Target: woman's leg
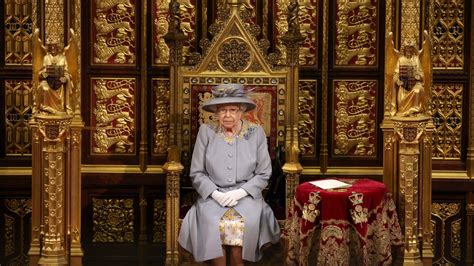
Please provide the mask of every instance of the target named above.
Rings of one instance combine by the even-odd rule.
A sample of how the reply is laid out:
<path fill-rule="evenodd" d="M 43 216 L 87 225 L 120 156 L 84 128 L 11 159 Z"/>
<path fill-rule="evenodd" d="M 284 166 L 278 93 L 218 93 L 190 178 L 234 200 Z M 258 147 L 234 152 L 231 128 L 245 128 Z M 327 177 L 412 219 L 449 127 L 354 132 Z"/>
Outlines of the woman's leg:
<path fill-rule="evenodd" d="M 223 256 L 215 259 L 210 260 L 210 265 L 215 266 L 226 266 L 226 250 L 224 246 L 222 246 Z"/>
<path fill-rule="evenodd" d="M 232 266 L 242 266 L 244 265 L 242 257 L 242 247 L 240 246 L 230 246 L 231 258 L 230 257 L 231 265 Z"/>

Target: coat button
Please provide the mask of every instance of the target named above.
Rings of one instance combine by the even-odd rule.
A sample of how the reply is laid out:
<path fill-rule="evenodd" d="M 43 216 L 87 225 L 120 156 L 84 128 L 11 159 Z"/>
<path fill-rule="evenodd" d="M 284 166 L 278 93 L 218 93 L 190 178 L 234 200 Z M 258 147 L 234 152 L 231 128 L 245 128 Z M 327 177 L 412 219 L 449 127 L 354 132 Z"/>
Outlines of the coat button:
<path fill-rule="evenodd" d="M 232 170 L 232 167 L 231 166 L 227 166 L 228 171 L 229 170 Z"/>
<path fill-rule="evenodd" d="M 227 179 L 228 182 L 232 182 L 232 179 L 228 178 L 230 179 Z"/>
<path fill-rule="evenodd" d="M 234 155 L 230 153 L 229 152 L 228 157 L 232 158 L 233 156 Z"/>

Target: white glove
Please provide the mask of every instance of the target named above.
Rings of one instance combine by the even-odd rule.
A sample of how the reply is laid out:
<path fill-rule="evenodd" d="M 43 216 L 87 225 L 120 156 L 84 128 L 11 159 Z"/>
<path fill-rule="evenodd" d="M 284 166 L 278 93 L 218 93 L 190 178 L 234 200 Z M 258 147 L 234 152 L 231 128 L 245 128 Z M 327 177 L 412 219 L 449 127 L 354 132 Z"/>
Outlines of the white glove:
<path fill-rule="evenodd" d="M 226 193 L 221 192 L 217 190 L 215 190 L 211 195 L 211 197 L 219 203 L 222 207 L 227 207 L 225 206 L 231 207 L 235 206 L 237 203 L 238 202 L 231 197 L 231 196 Z"/>
<path fill-rule="evenodd" d="M 228 194 L 233 200 L 238 201 L 243 198 L 247 196 L 248 194 L 249 193 L 245 190 L 241 188 L 238 189 L 229 191 L 224 194 Z"/>

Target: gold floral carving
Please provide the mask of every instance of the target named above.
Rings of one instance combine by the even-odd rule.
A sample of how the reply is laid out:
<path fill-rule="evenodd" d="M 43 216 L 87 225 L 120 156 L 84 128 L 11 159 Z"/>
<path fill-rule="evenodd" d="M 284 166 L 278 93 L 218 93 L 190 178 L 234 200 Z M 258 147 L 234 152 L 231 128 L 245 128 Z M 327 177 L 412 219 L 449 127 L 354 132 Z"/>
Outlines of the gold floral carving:
<path fill-rule="evenodd" d="M 31 132 L 29 122 L 31 118 L 33 102 L 32 83 L 31 81 L 19 80 L 5 80 L 5 122 L 6 143 L 5 152 L 9 155 L 31 155 Z"/>
<path fill-rule="evenodd" d="M 451 246 L 449 250 L 450 250 L 450 254 L 451 256 L 459 261 L 461 260 L 461 239 L 462 241 L 461 232 L 462 228 L 461 223 L 461 219 L 455 219 L 457 220 L 451 222 L 451 233 L 450 240 Z"/>
<path fill-rule="evenodd" d="M 4 242 L 5 240 L 4 253 L 5 257 L 12 256 L 15 252 L 15 239 L 17 239 L 14 228 L 15 228 L 15 219 L 9 215 L 5 214 L 4 217 Z"/>
<path fill-rule="evenodd" d="M 4 18 L 6 18 L 4 22 L 4 34 L 5 40 L 4 44 L 5 50 L 5 65 L 28 65 L 32 63 L 32 50 L 30 44 L 33 31 L 33 17 L 32 19 L 33 10 L 31 1 L 22 1 L 6 0 L 4 3 Z"/>
<path fill-rule="evenodd" d="M 432 203 L 432 213 L 439 218 L 444 221 L 448 219 L 450 217 L 457 215 L 460 211 L 461 207 L 461 203 Z"/>
<path fill-rule="evenodd" d="M 44 8 L 44 29 L 47 34 L 46 39 L 46 43 L 58 43 L 60 46 L 64 44 L 64 27 L 65 29 L 64 23 L 65 21 L 63 17 L 65 13 L 64 4 L 66 3 L 62 0 L 49 0 L 44 2 L 45 7 Z"/>
<path fill-rule="evenodd" d="M 317 81 L 313 80 L 299 80 L 299 94 L 298 111 L 299 113 L 298 118 L 299 146 L 302 156 L 314 156 L 316 153 L 315 148 L 316 138 L 316 134 L 317 130 L 316 127 L 317 121 L 316 112 L 316 108 L 317 100 L 316 102 Z"/>
<path fill-rule="evenodd" d="M 159 64 L 167 64 L 169 60 L 170 52 L 164 38 L 163 38 L 168 32 L 169 23 L 167 18 L 169 11 L 169 5 L 168 0 L 154 0 L 155 10 L 155 15 L 153 23 L 154 25 L 154 30 L 156 37 L 154 47 L 154 63 Z"/>
<path fill-rule="evenodd" d="M 22 244 L 18 245 L 18 243 L 24 240 L 27 228 L 24 224 L 29 222 L 30 217 L 26 216 L 32 212 L 32 203 L 31 199 L 16 198 L 14 199 L 5 199 L 5 206 L 8 211 L 15 214 L 15 217 L 5 213 L 4 216 L 4 242 L 5 240 L 4 253 L 5 257 L 10 257 L 7 261 L 7 265 L 24 265 L 28 264 L 28 256 L 26 255 L 27 251 Z M 11 256 L 17 253 L 18 255 L 14 257 Z M 19 220 L 19 224 L 15 222 Z M 15 218 L 19 217 L 19 219 Z"/>
<path fill-rule="evenodd" d="M 368 156 L 374 156 L 376 151 L 374 143 L 376 139 L 375 129 L 376 129 L 375 119 L 376 115 L 376 103 L 375 98 L 377 85 L 377 81 L 363 80 L 355 80 L 351 81 L 334 81 L 335 94 L 334 107 L 335 118 L 334 147 L 334 154 L 339 155 Z"/>
<path fill-rule="evenodd" d="M 459 160 L 461 158 L 463 121 L 462 119 L 463 107 L 463 92 L 464 88 L 463 84 L 433 84 L 431 92 L 432 101 L 431 102 L 433 117 L 433 121 L 435 128 L 433 135 L 433 159 L 455 159 Z"/>
<path fill-rule="evenodd" d="M 440 242 L 437 246 L 441 248 L 436 252 L 440 254 L 437 261 L 433 261 L 434 264 L 455 264 L 460 262 L 461 252 L 461 226 L 462 222 L 460 218 L 451 221 L 455 217 L 460 215 L 462 203 L 444 202 L 434 202 L 432 205 L 432 216 L 439 218 L 435 220 L 437 220 L 442 224 L 437 227 L 441 228 L 441 232 L 437 232 L 433 237 L 440 236 Z M 447 229 L 451 233 L 447 235 L 446 234 Z M 445 239 L 447 236 L 451 239 Z M 458 261 L 452 259 L 454 258 Z"/>
<path fill-rule="evenodd" d="M 169 8 L 169 0 L 158 0 L 154 2 L 154 8 L 153 12 L 154 14 L 153 23 L 155 35 L 153 39 L 154 45 L 154 54 L 153 52 L 154 63 L 162 65 L 168 64 L 170 57 L 170 48 L 166 43 L 164 37 L 169 31 L 169 22 L 168 18 L 170 13 Z M 184 42 L 182 55 L 185 62 L 189 61 L 192 55 L 191 51 L 195 49 L 194 45 L 195 41 L 196 15 L 196 9 L 191 0 L 178 0 L 179 5 L 180 23 L 180 29 L 188 39 Z"/>
<path fill-rule="evenodd" d="M 377 32 L 378 6 L 369 0 L 362 3 L 359 1 L 352 2 L 344 1 L 337 1 L 336 32 L 336 53 L 335 64 L 341 66 L 373 66 L 377 64 Z"/>
<path fill-rule="evenodd" d="M 301 45 L 299 53 L 299 65 L 315 65 L 317 62 L 317 53 L 318 31 L 317 33 L 318 25 L 318 0 L 303 0 L 298 2 L 299 4 L 299 10 L 298 17 L 300 25 L 300 33 L 305 38 L 303 43 Z M 275 33 L 277 37 L 276 49 L 278 54 L 280 55 L 278 59 L 278 64 L 285 65 L 287 55 L 285 46 L 279 37 L 284 35 L 288 31 L 287 12 L 289 1 L 283 0 L 276 0 L 276 12 Z"/>
<path fill-rule="evenodd" d="M 170 98 L 170 83 L 169 79 L 153 79 L 154 99 L 154 121 L 155 125 L 154 140 L 154 153 L 159 154 L 166 154 L 169 140 L 168 138 L 169 132 Z"/>
<path fill-rule="evenodd" d="M 251 56 L 248 45 L 243 41 L 237 38 L 233 38 L 223 43 L 222 44 L 219 50 L 217 57 L 219 65 L 224 69 L 230 72 L 240 72 L 246 70 L 250 64 L 251 60 Z"/>
<path fill-rule="evenodd" d="M 416 0 L 405 0 L 401 2 L 401 39 L 405 42 L 409 42 L 414 43 L 417 47 L 419 37 L 420 29 L 420 19 L 421 21 L 420 12 L 420 1 Z"/>
<path fill-rule="evenodd" d="M 130 242 L 134 242 L 134 199 L 106 199 L 92 198 L 92 219 L 93 229 L 92 242 L 97 243 Z"/>
<path fill-rule="evenodd" d="M 433 67 L 436 69 L 463 69 L 464 65 L 465 47 L 465 20 L 466 16 L 465 7 L 466 4 L 464 0 L 450 1 L 440 0 L 436 0 L 431 3 L 432 7 L 430 17 L 433 19 L 431 32 L 433 51 Z"/>
<path fill-rule="evenodd" d="M 153 209 L 153 243 L 165 243 L 166 239 L 166 204 L 165 200 L 160 200 L 156 199 L 158 200 L 154 200 Z"/>
<path fill-rule="evenodd" d="M 135 83 L 135 79 L 93 79 L 93 87 L 94 95 L 96 100 L 93 104 L 93 110 L 95 125 L 98 129 L 93 134 L 93 151 L 96 153 L 109 153 L 112 148 L 114 153 L 132 153 L 135 149 L 134 145 L 135 125 L 135 102 L 134 98 Z"/>
<path fill-rule="evenodd" d="M 95 27 L 93 63 L 104 64 L 112 63 L 119 64 L 131 64 L 135 63 L 136 36 L 135 27 L 135 5 L 129 0 L 109 0 L 105 1 L 99 0 L 95 0 L 95 10 L 94 23 Z"/>

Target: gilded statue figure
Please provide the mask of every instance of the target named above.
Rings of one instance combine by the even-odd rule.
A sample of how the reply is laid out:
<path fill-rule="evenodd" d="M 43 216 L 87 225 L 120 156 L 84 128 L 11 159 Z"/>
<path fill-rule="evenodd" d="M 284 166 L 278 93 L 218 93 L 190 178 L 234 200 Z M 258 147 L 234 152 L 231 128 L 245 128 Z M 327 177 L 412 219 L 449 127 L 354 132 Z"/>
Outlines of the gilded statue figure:
<path fill-rule="evenodd" d="M 45 48 L 39 36 L 39 29 L 36 29 L 33 38 L 33 80 L 35 103 L 35 112 L 42 114 L 52 114 L 54 115 L 73 114 L 76 102 L 76 88 L 78 77 L 78 66 L 77 57 L 78 51 L 76 37 L 74 32 L 71 28 L 69 43 L 63 50 L 57 40 L 50 40 Z"/>
<path fill-rule="evenodd" d="M 414 43 L 408 42 L 404 42 L 401 53 L 394 48 L 393 37 L 392 32 L 388 36 L 386 42 L 385 83 L 386 87 L 385 91 L 386 107 L 385 111 L 388 111 L 391 116 L 411 117 L 416 116 L 429 116 L 429 111 L 428 104 L 429 104 L 432 73 L 430 49 L 431 47 L 430 40 L 427 32 L 425 30 L 424 35 L 424 41 L 420 52 Z"/>

